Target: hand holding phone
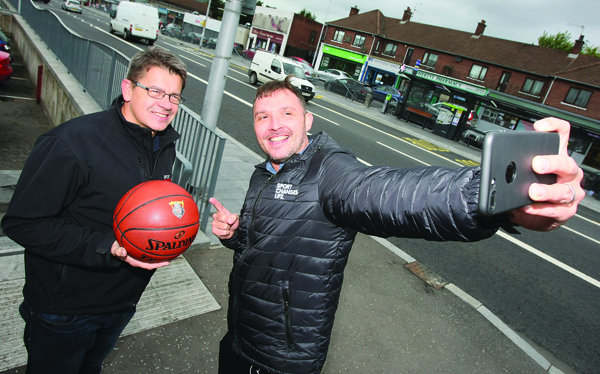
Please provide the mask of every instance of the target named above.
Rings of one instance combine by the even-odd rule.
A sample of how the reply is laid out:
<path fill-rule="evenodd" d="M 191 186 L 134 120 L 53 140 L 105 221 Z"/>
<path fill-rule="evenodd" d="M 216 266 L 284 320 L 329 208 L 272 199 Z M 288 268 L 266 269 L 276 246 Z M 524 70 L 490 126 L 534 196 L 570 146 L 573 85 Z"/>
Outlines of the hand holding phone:
<path fill-rule="evenodd" d="M 529 204 L 533 202 L 529 196 L 529 188 L 532 183 L 552 184 L 556 182 L 556 174 L 536 174 L 532 168 L 532 159 L 538 155 L 551 155 L 558 154 L 560 145 L 560 138 L 557 132 L 517 131 L 509 132 L 492 132 L 487 134 L 484 139 L 482 151 L 480 192 L 479 197 L 479 212 L 487 216 L 503 213 Z"/>

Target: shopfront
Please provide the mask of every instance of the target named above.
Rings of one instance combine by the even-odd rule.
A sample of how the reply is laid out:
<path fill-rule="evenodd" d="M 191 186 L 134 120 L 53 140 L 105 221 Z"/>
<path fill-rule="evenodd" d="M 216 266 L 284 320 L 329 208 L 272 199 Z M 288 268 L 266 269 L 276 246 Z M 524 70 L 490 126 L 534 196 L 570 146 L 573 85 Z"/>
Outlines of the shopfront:
<path fill-rule="evenodd" d="M 280 53 L 282 44 L 284 39 L 284 35 L 256 28 L 253 28 L 250 34 L 250 38 L 253 39 L 252 46 L 275 53 Z"/>
<path fill-rule="evenodd" d="M 398 77 L 403 76 L 401 72 L 401 65 L 388 61 L 379 59 L 369 56 L 366 67 L 360 80 L 366 83 L 376 85 L 386 85 L 398 88 L 400 79 Z"/>
<path fill-rule="evenodd" d="M 327 45 L 322 45 L 322 56 L 318 70 L 332 69 L 336 69 L 344 71 L 351 75 L 358 80 L 360 76 L 368 56 L 365 55 L 342 49 Z"/>
<path fill-rule="evenodd" d="M 475 108 L 479 100 L 487 96 L 489 91 L 487 88 L 467 82 L 453 79 L 442 75 L 414 69 L 413 67 L 407 66 L 403 73 L 411 79 L 407 89 L 405 102 L 397 108 L 396 114 L 398 117 L 433 130 L 435 134 L 452 139 L 458 138 L 466 126 L 470 114 Z"/>

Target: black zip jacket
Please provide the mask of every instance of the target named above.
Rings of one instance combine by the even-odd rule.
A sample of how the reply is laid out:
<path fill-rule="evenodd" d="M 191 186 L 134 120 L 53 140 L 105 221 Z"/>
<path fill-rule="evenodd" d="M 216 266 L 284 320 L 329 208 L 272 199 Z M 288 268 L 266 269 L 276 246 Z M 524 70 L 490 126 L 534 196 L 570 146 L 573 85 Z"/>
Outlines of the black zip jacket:
<path fill-rule="evenodd" d="M 318 133 L 303 154 L 293 155 L 274 176 L 266 168 L 266 163 L 258 165 L 253 175 L 240 216 L 239 228 L 231 239 L 221 241 L 226 246 L 234 250 L 234 264 L 229 283 L 228 327 L 232 350 L 244 361 L 256 365 L 268 373 L 320 373 L 325 361 L 349 253 L 357 232 L 384 237 L 392 236 L 442 241 L 475 241 L 494 235 L 498 224 L 477 215 L 477 203 L 479 184 L 479 168 L 448 169 L 436 167 L 403 169 L 365 166 L 349 153 L 342 150 L 326 133 Z"/>
<path fill-rule="evenodd" d="M 176 154 L 174 142 L 180 137 L 170 125 L 153 138 L 150 130 L 126 121 L 121 112 L 123 101 L 120 96 L 108 110 L 72 119 L 47 132 L 38 139 L 23 169 L 7 211 L 2 221 L 2 228 L 8 237 L 25 248 L 25 266 L 26 280 L 23 293 L 27 303 L 37 311 L 61 315 L 98 314 L 128 309 L 136 305 L 154 272 L 133 267 L 113 257 L 109 251 L 115 239 L 112 228 L 113 211 L 121 197 L 135 185 L 150 180 L 170 179 Z"/>

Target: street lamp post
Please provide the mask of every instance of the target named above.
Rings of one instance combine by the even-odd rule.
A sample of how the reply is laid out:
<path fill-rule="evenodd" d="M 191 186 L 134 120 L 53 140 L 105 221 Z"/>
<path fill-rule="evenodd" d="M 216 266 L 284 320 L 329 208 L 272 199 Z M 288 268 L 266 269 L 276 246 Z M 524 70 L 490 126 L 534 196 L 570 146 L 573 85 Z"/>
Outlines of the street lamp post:
<path fill-rule="evenodd" d="M 321 32 L 319 38 L 317 46 L 317 48 L 313 57 L 313 60 L 312 63 L 314 67 L 318 53 L 321 43 L 323 32 L 330 7 L 331 3 L 331 0 L 330 0 L 328 6 L 325 18 L 323 24 Z"/>
<path fill-rule="evenodd" d="M 203 46 L 204 37 L 206 28 L 207 26 L 207 22 L 210 10 L 211 0 L 209 0 L 207 9 L 206 11 L 204 24 L 203 28 L 202 35 L 200 42 L 200 48 L 204 47 Z"/>

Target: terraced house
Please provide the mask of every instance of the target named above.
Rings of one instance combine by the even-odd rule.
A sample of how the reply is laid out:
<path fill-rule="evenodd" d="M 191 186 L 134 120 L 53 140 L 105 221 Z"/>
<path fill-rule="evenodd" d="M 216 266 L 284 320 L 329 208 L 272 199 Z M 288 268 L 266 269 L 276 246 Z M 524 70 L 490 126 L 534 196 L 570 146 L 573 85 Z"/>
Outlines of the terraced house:
<path fill-rule="evenodd" d="M 479 144 L 487 131 L 518 130 L 528 129 L 536 119 L 552 116 L 568 120 L 573 126 L 569 147 L 571 153 L 587 173 L 586 189 L 600 190 L 600 138 L 600 58 L 581 54 L 583 35 L 576 41 L 573 50 L 568 52 L 483 35 L 487 24 L 483 20 L 475 24 L 472 33 L 434 26 L 411 21 L 412 11 L 408 7 L 401 18 L 386 17 L 379 9 L 362 13 L 354 6 L 350 11 L 349 17 L 326 23 L 322 42 L 317 51 L 316 67 L 320 70 L 331 68 L 343 70 L 364 82 L 395 86 L 405 93 L 405 100 L 396 107 L 395 115 L 420 125 L 431 127 L 437 135 Z M 451 104 L 451 114 L 442 120 L 438 116 L 442 102 Z"/>

